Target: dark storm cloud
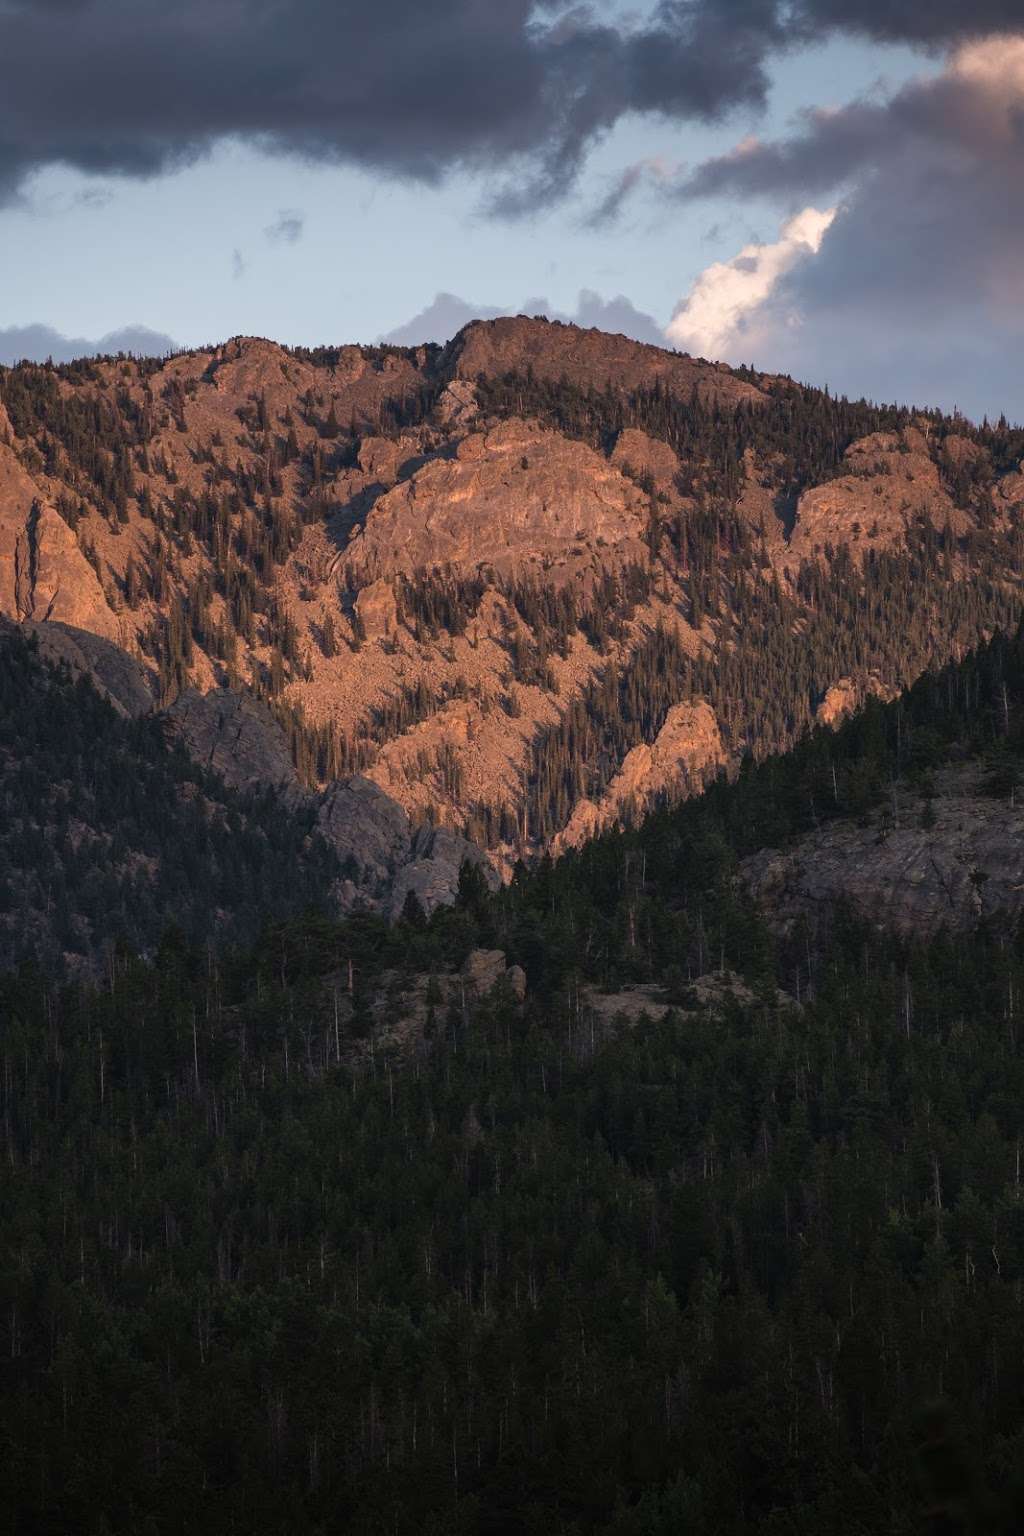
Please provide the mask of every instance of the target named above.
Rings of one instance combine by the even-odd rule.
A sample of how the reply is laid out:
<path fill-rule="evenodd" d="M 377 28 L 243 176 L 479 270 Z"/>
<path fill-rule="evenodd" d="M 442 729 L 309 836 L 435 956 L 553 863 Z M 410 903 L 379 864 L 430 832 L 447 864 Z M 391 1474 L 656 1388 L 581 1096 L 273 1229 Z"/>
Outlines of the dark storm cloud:
<path fill-rule="evenodd" d="M 241 137 L 266 149 L 434 181 L 458 166 L 498 174 L 490 204 L 505 215 L 523 213 L 566 192 L 592 142 L 628 113 L 651 113 L 676 121 L 717 119 L 734 108 L 763 103 L 772 53 L 840 31 L 886 40 L 942 45 L 968 35 L 1019 24 L 1020 0 L 650 0 L 627 22 L 607 1 L 461 0 L 261 0 L 0 0 L 0 197 L 11 197 L 27 174 L 44 164 L 65 163 L 87 172 L 147 177 L 190 162 L 224 137 Z"/>
<path fill-rule="evenodd" d="M 776 143 L 746 142 L 731 154 L 702 165 L 683 183 L 682 196 L 767 194 L 789 212 L 809 202 L 838 206 L 818 253 L 786 271 L 765 302 L 745 315 L 726 353 L 852 390 L 957 404 L 972 413 L 1003 411 L 1024 418 L 1024 404 L 1018 360 L 1024 336 L 1024 29 L 1016 34 L 969 41 L 950 53 L 941 72 L 906 85 L 888 100 L 858 101 L 838 111 L 806 113 L 793 135 Z"/>
<path fill-rule="evenodd" d="M 804 130 L 789 139 L 770 144 L 750 139 L 726 155 L 705 162 L 679 185 L 678 196 L 687 199 L 725 194 L 768 195 L 793 192 L 812 196 L 835 187 L 876 157 L 892 153 L 898 145 L 886 142 L 894 109 L 859 102 L 838 113 L 809 112 L 803 115 Z"/>
<path fill-rule="evenodd" d="M 799 131 L 778 143 L 747 142 L 731 154 L 701 165 L 682 185 L 682 197 L 722 194 L 771 195 L 793 202 L 839 193 L 841 210 L 823 245 L 820 259 L 801 271 L 802 288 L 849 299 L 854 291 L 872 295 L 873 301 L 920 307 L 944 296 L 980 294 L 1002 304 L 1024 300 L 1024 278 L 1018 257 L 1024 241 L 1024 35 L 970 43 L 952 55 L 941 75 L 912 82 L 884 102 L 856 102 L 838 111 L 806 113 Z"/>
<path fill-rule="evenodd" d="M 607 193 L 590 212 L 584 221 L 587 228 L 596 229 L 615 223 L 625 207 L 637 191 L 646 186 L 653 186 L 663 191 L 672 189 L 679 184 L 681 177 L 679 168 L 658 158 L 646 158 L 627 166 L 613 181 Z"/>
<path fill-rule="evenodd" d="M 147 176 L 190 161 L 224 136 L 240 136 L 267 149 L 435 181 L 456 166 L 524 173 L 532 199 L 555 196 L 569 185 L 592 138 L 631 110 L 704 118 L 763 99 L 766 20 L 757 1 L 726 7 L 736 15 L 726 30 L 712 7 L 662 0 L 636 25 L 610 24 L 606 5 L 536 7 L 527 0 L 394 0 L 371 7 L 353 0 L 90 0 L 6 5 L 0 0 L 0 183 L 9 194 L 27 172 L 46 163 L 66 163 L 88 172 Z M 516 196 L 511 183 L 495 199 L 511 210 Z"/>
<path fill-rule="evenodd" d="M 942 75 L 911 82 L 886 101 L 857 101 L 838 111 L 805 111 L 799 132 L 772 144 L 750 139 L 729 154 L 704 163 L 680 184 L 679 194 L 685 198 L 724 194 L 774 194 L 817 195 L 869 169 L 895 163 L 905 154 L 929 154 L 949 163 L 998 163 L 1017 181 L 1024 164 L 1024 53 L 1019 39 L 1007 37 L 969 45 L 955 56 Z"/>
<path fill-rule="evenodd" d="M 879 41 L 941 45 L 996 31 L 1016 29 L 1021 23 L 1021 0 L 796 0 L 789 23 L 795 31 L 818 36 L 839 31 L 864 34 Z"/>
<path fill-rule="evenodd" d="M 129 326 L 107 334 L 98 340 L 68 337 L 50 327 L 40 324 L 0 329 L 0 365 L 9 366 L 23 360 L 42 362 L 51 359 L 55 362 L 67 362 L 83 357 L 129 352 L 139 356 L 163 356 L 176 350 L 177 345 L 171 337 L 140 325 Z"/>

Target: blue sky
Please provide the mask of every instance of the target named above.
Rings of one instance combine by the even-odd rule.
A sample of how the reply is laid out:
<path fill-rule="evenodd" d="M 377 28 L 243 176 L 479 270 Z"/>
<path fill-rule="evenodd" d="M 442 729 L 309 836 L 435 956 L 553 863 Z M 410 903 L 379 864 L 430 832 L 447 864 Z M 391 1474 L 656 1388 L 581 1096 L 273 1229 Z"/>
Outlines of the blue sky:
<path fill-rule="evenodd" d="M 838 41 L 804 51 L 776 65 L 768 112 L 739 112 L 718 127 L 624 120 L 590 156 L 579 189 L 565 205 L 511 223 L 484 213 L 489 178 L 455 174 L 439 189 L 375 173 L 270 157 L 238 141 L 217 147 L 208 161 L 145 183 L 47 168 L 32 178 L 21 205 L 0 213 L 0 244 L 5 252 L 0 328 L 37 320 L 70 335 L 97 336 L 140 322 L 190 345 L 250 332 L 297 344 L 345 340 L 372 341 L 425 307 L 439 290 L 451 291 L 481 304 L 510 305 L 543 294 L 559 309 L 572 310 L 581 289 L 625 296 L 666 324 L 676 301 L 704 266 L 758 235 L 773 238 L 778 218 L 768 205 L 722 197 L 697 207 L 661 207 L 650 198 L 613 227 L 594 232 L 584 221 L 624 166 L 651 156 L 690 163 L 721 152 L 747 133 L 780 131 L 792 113 L 810 100 L 839 104 L 884 78 L 895 83 L 922 66 L 911 50 Z M 285 210 L 299 213 L 303 230 L 295 241 L 267 237 Z"/>
<path fill-rule="evenodd" d="M 115 115 L 129 149 L 85 142 L 99 107 L 69 118 L 62 140 L 41 125 L 17 161 L 0 212 L 0 334 L 9 329 L 8 352 L 31 323 L 88 340 L 140 323 L 187 346 L 252 332 L 292 343 L 371 341 L 406 324 L 443 291 L 473 305 L 512 310 L 541 297 L 556 311 L 574 316 L 581 290 L 629 300 L 646 322 L 689 350 L 756 362 L 853 391 L 993 411 L 1024 415 L 1005 323 L 1015 260 L 1003 209 L 979 210 L 1012 248 L 986 253 L 984 271 L 972 278 L 973 256 L 960 256 L 954 214 L 958 173 L 976 199 L 979 180 L 964 152 L 1019 175 L 1022 143 L 974 142 L 962 97 L 987 93 L 1011 123 L 1024 121 L 1024 82 L 985 55 L 979 71 L 957 61 L 982 57 L 986 37 L 965 39 L 952 21 L 948 36 L 865 36 L 858 26 L 759 48 L 768 87 L 764 100 L 733 99 L 728 72 L 710 111 L 691 107 L 691 96 L 661 111 L 662 97 L 627 99 L 566 144 L 579 169 L 560 182 L 544 137 L 565 128 L 539 120 L 532 142 L 507 152 L 489 142 L 486 101 L 466 133 L 466 152 L 447 137 L 425 166 L 401 145 L 401 123 L 386 143 L 338 145 L 294 134 L 271 151 L 243 89 L 224 133 L 205 127 L 192 163 L 174 168 L 192 149 L 188 122 L 161 126 L 156 150 L 144 100 Z M 0 0 L 0 40 L 27 15 L 37 26 L 25 46 L 59 45 L 67 9 L 116 13 L 127 0 L 27 0 Z M 535 211 L 510 218 L 488 207 L 529 163 L 542 163 L 545 186 Z M 730 32 L 727 13 L 756 12 L 761 26 L 776 0 L 705 0 L 719 45 L 742 59 L 746 31 Z M 946 242 L 951 268 L 930 312 L 917 305 L 907 271 L 932 270 Z M 789 240 L 786 221 L 806 208 L 818 210 L 821 249 Z M 631 166 L 637 185 L 613 218 L 593 218 Z M 866 122 L 874 136 L 828 178 L 838 132 L 862 142 Z M 467 5 L 487 13 L 493 0 L 443 0 L 459 27 Z M 8 109 L 19 132 L 31 107 L 6 109 L 0 94 L 0 146 Z M 621 20 L 621 6 L 597 5 L 602 23 Z M 409 134 L 430 137 L 429 104 Z M 725 289 L 735 296 L 725 324 L 718 312 Z M 667 26 L 674 0 L 650 11 Z M 856 8 L 858 0 L 830 0 L 831 11 Z M 58 163 L 75 158 L 95 172 Z"/>

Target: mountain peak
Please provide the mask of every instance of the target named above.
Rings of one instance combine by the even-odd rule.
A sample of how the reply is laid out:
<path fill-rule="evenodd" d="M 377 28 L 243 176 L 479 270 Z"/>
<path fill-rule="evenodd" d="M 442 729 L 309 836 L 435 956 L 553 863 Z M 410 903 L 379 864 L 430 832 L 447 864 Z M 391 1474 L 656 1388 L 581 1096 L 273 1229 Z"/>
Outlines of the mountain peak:
<path fill-rule="evenodd" d="M 722 363 L 710 363 L 618 335 L 541 317 L 517 316 L 470 322 L 454 339 L 448 349 L 456 376 L 469 379 L 530 371 L 538 378 L 567 381 L 586 388 L 630 390 L 660 384 L 685 397 L 696 389 L 703 397 L 733 404 L 763 400 L 763 393 Z"/>

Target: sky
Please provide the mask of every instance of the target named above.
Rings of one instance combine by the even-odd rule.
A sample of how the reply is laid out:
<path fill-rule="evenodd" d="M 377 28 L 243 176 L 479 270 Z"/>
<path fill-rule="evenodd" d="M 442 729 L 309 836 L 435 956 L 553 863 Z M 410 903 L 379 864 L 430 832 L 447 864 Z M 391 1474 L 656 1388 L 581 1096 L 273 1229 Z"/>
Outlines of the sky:
<path fill-rule="evenodd" d="M 75 0 L 0 0 L 0 361 L 120 349 L 155 352 L 255 333 L 293 344 L 445 340 L 471 317 L 543 312 L 733 363 L 748 362 L 847 393 L 1024 420 L 1024 0 L 544 0 Z"/>

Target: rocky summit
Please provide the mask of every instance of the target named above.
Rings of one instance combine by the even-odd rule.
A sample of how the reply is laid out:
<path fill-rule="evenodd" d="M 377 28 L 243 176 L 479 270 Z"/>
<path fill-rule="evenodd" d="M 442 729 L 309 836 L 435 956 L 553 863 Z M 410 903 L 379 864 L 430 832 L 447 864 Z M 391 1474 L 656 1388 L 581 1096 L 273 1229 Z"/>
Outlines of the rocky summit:
<path fill-rule="evenodd" d="M 333 888 L 341 906 L 399 913 L 412 895 L 427 910 L 452 899 L 467 858 L 493 886 L 542 851 L 560 852 L 697 789 L 743 760 L 786 748 L 817 721 L 835 724 L 868 696 L 886 697 L 1016 621 L 1024 575 L 1022 433 L 931 413 L 839 400 L 784 378 L 725 367 L 569 325 L 519 318 L 471 324 L 446 347 L 291 349 L 248 337 L 159 361 L 122 356 L 72 364 L 0 368 L 0 614 L 34 634 L 44 657 L 88 678 L 124 718 L 158 717 L 168 739 L 239 794 L 271 789 L 311 818 L 343 868 Z M 756 876 L 806 888 L 793 864 Z"/>

